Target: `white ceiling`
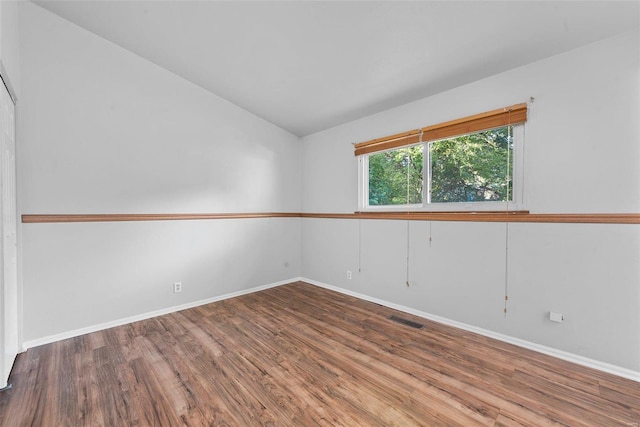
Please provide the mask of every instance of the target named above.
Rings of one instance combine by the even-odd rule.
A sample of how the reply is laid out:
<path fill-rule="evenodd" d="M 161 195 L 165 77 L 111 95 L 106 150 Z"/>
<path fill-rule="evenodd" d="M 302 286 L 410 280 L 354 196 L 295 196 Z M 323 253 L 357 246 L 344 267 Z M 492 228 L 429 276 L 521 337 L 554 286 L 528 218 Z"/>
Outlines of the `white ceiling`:
<path fill-rule="evenodd" d="M 640 1 L 536 1 L 277 1 L 89 1 L 35 0 L 38 5 L 114 43 L 299 136 L 306 135 L 468 83 L 623 32 L 639 28 Z"/>

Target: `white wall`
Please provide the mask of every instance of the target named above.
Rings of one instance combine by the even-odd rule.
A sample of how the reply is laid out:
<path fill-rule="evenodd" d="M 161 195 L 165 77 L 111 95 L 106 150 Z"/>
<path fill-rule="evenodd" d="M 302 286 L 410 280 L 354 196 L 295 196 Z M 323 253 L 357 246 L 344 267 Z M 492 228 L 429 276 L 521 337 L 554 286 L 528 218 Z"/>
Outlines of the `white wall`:
<path fill-rule="evenodd" d="M 110 43 L 28 2 L 19 7 L 22 86 L 19 156 L 19 192 L 22 198 L 21 214 L 72 213 L 163 213 L 300 211 L 300 142 L 295 136 Z M 297 277 L 300 273 L 300 219 L 278 219 L 112 223 L 24 224 L 24 340 L 30 341 L 139 314 Z M 172 283 L 182 280 L 184 291 L 180 294 L 172 294 Z"/>
<path fill-rule="evenodd" d="M 18 2 L 14 1 L 2 1 L 0 4 L 0 58 L 7 74 L 4 78 L 9 78 L 13 90 L 18 94 L 20 86 L 19 61 L 18 44 Z"/>
<path fill-rule="evenodd" d="M 484 329 L 635 371 L 640 371 L 640 225 L 536 224 L 509 224 L 508 265 L 508 317 L 503 316 L 506 254 L 505 250 L 506 226 L 501 223 L 410 222 L 409 226 L 409 279 L 411 286 L 407 288 L 407 221 L 304 219 L 303 224 L 302 275 L 310 279 Z M 357 208 L 357 166 L 352 143 L 420 127 L 534 99 L 526 126 L 524 179 L 526 208 L 536 213 L 636 213 L 640 211 L 640 61 L 637 32 L 612 38 L 406 105 L 303 138 L 303 212 L 354 212 Z M 560 311 L 567 318 L 561 325 L 547 320 L 548 311 Z M 346 280 L 346 269 L 356 272 L 352 280 Z"/>

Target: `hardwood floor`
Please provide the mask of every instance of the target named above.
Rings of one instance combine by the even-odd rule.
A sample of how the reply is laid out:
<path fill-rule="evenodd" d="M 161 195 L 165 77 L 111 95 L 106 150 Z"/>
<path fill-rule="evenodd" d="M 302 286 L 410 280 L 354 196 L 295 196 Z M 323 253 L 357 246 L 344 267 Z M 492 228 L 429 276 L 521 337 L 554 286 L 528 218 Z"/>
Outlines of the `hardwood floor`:
<path fill-rule="evenodd" d="M 640 384 L 396 311 L 303 283 L 292 284 L 34 348 L 19 356 L 10 379 L 14 387 L 0 394 L 0 426 L 242 426 L 265 425 L 300 426 L 522 426 L 640 426 Z M 424 324 L 426 328 L 416 329 L 386 319 L 393 314 Z"/>

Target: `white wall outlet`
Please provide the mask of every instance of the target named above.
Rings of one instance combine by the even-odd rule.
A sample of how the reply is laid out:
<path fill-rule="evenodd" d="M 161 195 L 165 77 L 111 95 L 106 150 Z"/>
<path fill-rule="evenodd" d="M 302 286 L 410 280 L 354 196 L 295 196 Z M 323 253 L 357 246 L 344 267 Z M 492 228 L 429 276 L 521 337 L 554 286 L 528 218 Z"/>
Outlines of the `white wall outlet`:
<path fill-rule="evenodd" d="M 560 323 L 563 322 L 564 318 L 563 314 L 558 313 L 554 312 L 550 312 L 549 314 L 549 318 L 551 321 Z"/>
<path fill-rule="evenodd" d="M 174 293 L 178 293 L 182 292 L 182 283 L 180 282 L 175 282 L 173 285 L 173 289 Z"/>
<path fill-rule="evenodd" d="M 351 280 L 352 278 L 352 271 L 348 270 L 347 271 L 346 275 L 348 280 Z"/>

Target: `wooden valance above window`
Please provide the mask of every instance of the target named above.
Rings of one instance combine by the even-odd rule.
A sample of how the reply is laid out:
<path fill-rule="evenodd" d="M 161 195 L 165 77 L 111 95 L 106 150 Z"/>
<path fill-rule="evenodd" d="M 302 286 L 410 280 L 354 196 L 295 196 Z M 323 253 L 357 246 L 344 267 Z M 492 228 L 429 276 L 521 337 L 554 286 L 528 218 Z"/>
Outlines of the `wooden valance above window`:
<path fill-rule="evenodd" d="M 527 119 L 527 103 L 519 104 L 474 115 L 410 131 L 355 144 L 355 156 L 397 148 L 421 142 L 427 142 L 472 133 L 504 126 L 524 123 Z"/>
<path fill-rule="evenodd" d="M 368 141 L 355 144 L 355 154 L 356 156 L 405 146 L 420 142 L 420 129 L 414 130 Z"/>
<path fill-rule="evenodd" d="M 524 103 L 515 105 L 451 121 L 422 128 L 422 142 L 442 139 L 509 125 L 524 123 L 527 118 L 527 104 Z"/>

